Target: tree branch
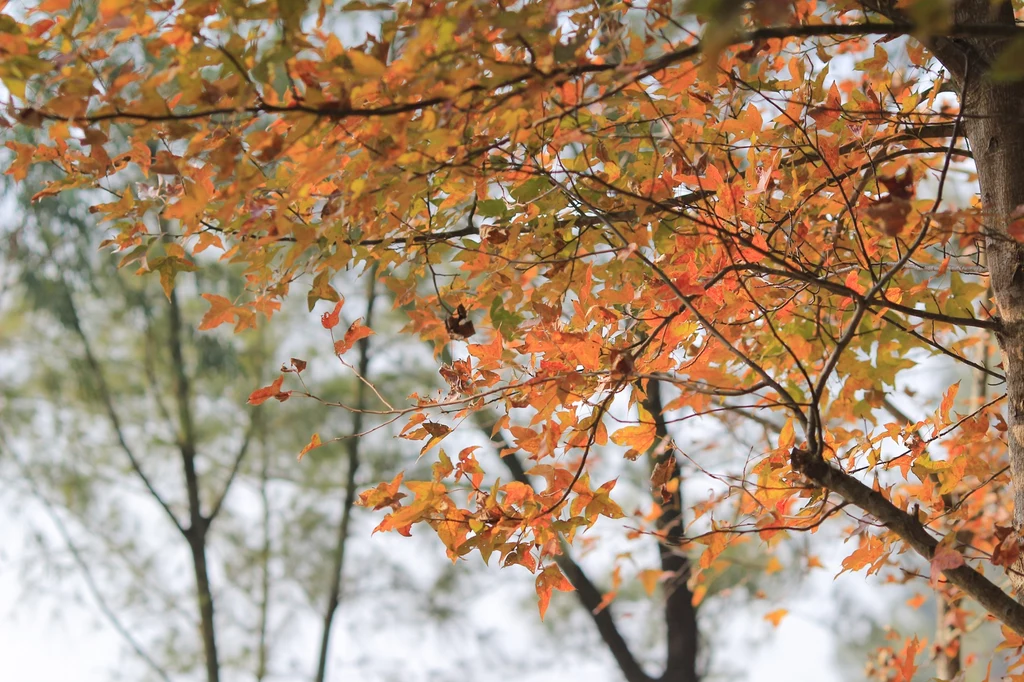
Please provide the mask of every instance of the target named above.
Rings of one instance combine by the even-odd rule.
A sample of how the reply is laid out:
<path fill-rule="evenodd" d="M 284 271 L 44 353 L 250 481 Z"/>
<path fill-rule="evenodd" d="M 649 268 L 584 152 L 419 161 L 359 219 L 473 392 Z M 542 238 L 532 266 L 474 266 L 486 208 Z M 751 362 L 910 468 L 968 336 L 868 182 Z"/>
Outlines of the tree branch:
<path fill-rule="evenodd" d="M 259 423 L 256 417 L 255 410 L 250 408 L 249 413 L 249 425 L 244 435 L 243 440 L 239 448 L 235 457 L 227 479 L 220 493 L 217 497 L 207 517 L 207 523 L 211 523 L 216 518 L 220 511 L 227 495 L 246 455 L 255 432 Z"/>
<path fill-rule="evenodd" d="M 609 608 L 599 609 L 603 601 L 603 595 L 572 557 L 568 545 L 562 541 L 562 554 L 556 557 L 557 564 L 575 589 L 578 600 L 590 615 L 609 651 L 615 659 L 620 670 L 628 682 L 656 682 L 656 678 L 649 676 L 643 669 L 632 653 L 627 642 L 619 631 Z M 495 432 L 495 422 L 480 410 L 473 414 L 478 427 L 487 434 L 499 452 L 504 453 L 502 460 L 516 481 L 530 486 L 534 486 L 514 449 L 501 432 Z"/>
<path fill-rule="evenodd" d="M 865 511 L 898 536 L 917 553 L 927 560 L 931 560 L 938 542 L 917 519 L 897 507 L 881 494 L 852 476 L 835 468 L 823 459 L 820 454 L 796 448 L 791 453 L 792 465 L 795 471 L 802 473 L 816 484 L 838 494 L 845 500 Z M 1018 603 L 990 580 L 973 568 L 965 565 L 943 571 L 947 579 L 974 599 L 997 619 L 1019 634 L 1024 635 L 1024 606 Z"/>
<path fill-rule="evenodd" d="M 334 101 L 317 107 L 298 102 L 285 105 L 272 104 L 261 100 L 249 106 L 224 106 L 185 112 L 157 114 L 117 109 L 79 116 L 65 115 L 30 107 L 16 110 L 15 114 L 22 119 L 37 117 L 54 121 L 97 123 L 107 121 L 134 121 L 152 123 L 194 120 L 222 116 L 307 114 L 334 120 L 357 118 L 385 117 L 416 112 L 429 107 L 448 104 L 472 94 L 481 93 L 490 96 L 514 86 L 528 86 L 534 81 L 558 81 L 590 74 L 620 70 L 629 74 L 632 82 L 652 75 L 679 62 L 698 57 L 706 50 L 702 41 L 651 60 L 634 64 L 613 63 L 597 64 L 593 63 L 541 71 L 531 64 L 520 64 L 524 74 L 492 84 L 473 83 L 453 96 L 437 96 L 414 101 L 392 103 L 376 107 L 360 107 Z M 823 37 L 857 37 L 871 35 L 905 35 L 918 33 L 921 27 L 902 19 L 891 22 L 868 22 L 840 25 L 792 25 L 762 28 L 737 32 L 723 42 L 725 47 L 774 39 Z M 960 23 L 931 35 L 938 55 L 945 45 L 954 45 L 953 40 L 963 38 L 1011 38 L 1024 35 L 1024 28 L 1004 23 Z M 880 2 L 864 2 L 865 7 L 889 4 Z"/>
<path fill-rule="evenodd" d="M 81 342 L 87 365 L 93 377 L 97 391 L 120 448 L 126 455 L 133 471 L 143 484 L 150 495 L 163 510 L 179 532 L 184 533 L 184 527 L 142 468 L 141 463 L 127 442 L 120 417 L 114 404 L 113 397 L 101 365 L 92 348 L 92 344 L 81 323 L 71 288 L 63 274 L 64 270 L 59 263 L 54 262 L 60 273 L 58 277 L 68 309 L 68 317 L 72 330 Z"/>

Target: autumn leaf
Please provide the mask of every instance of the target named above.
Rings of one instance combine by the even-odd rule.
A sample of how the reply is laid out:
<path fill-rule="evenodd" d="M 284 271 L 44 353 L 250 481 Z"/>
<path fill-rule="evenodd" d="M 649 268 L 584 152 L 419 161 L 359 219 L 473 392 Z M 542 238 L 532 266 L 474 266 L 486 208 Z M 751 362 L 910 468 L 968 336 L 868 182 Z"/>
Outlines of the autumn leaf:
<path fill-rule="evenodd" d="M 611 441 L 618 445 L 628 447 L 640 453 L 645 452 L 650 449 L 653 445 L 657 436 L 655 424 L 651 423 L 646 423 L 633 426 L 628 426 L 611 433 Z"/>
<path fill-rule="evenodd" d="M 646 569 L 638 572 L 638 578 L 643 586 L 645 592 L 649 597 L 653 596 L 658 584 L 662 579 L 664 572 L 656 569 Z"/>
<path fill-rule="evenodd" d="M 660 491 L 675 477 L 677 468 L 675 457 L 670 455 L 664 458 L 655 465 L 651 475 L 651 488 Z"/>
<path fill-rule="evenodd" d="M 204 315 L 198 328 L 201 331 L 215 328 L 223 324 L 231 322 L 234 317 L 234 304 L 228 299 L 224 297 L 212 294 L 202 294 L 202 297 L 210 303 L 210 308 Z"/>
<path fill-rule="evenodd" d="M 944 425 L 950 423 L 950 418 L 949 414 L 955 402 L 955 399 L 959 388 L 960 382 L 958 381 L 950 386 L 944 394 L 940 405 L 939 414 L 940 423 Z"/>
<path fill-rule="evenodd" d="M 338 301 L 332 311 L 328 313 L 324 313 L 321 317 L 321 324 L 326 329 L 333 329 L 340 322 L 340 312 L 344 303 L 344 299 Z"/>
<path fill-rule="evenodd" d="M 297 458 L 300 462 L 308 452 L 321 446 L 322 444 L 320 437 L 318 433 L 314 433 L 310 441 L 299 453 Z"/>
<path fill-rule="evenodd" d="M 335 343 L 334 352 L 338 355 L 343 354 L 352 348 L 356 342 L 373 334 L 373 330 L 366 326 L 362 325 L 362 317 L 352 323 L 346 332 L 343 338 Z M 338 307 L 340 310 L 340 303 Z"/>
<path fill-rule="evenodd" d="M 253 405 L 259 405 L 272 397 L 282 402 L 292 395 L 290 391 L 281 391 L 282 384 L 285 376 L 281 375 L 272 384 L 254 391 L 250 395 L 247 402 Z"/>
<path fill-rule="evenodd" d="M 357 501 L 360 506 L 369 507 L 376 511 L 388 506 L 396 510 L 401 504 L 401 500 L 407 496 L 398 491 L 404 477 L 404 472 L 400 472 L 389 482 L 382 482 L 373 489 L 361 492 Z"/>
<path fill-rule="evenodd" d="M 920 645 L 919 640 L 915 637 L 907 641 L 904 647 L 897 657 L 895 666 L 896 672 L 896 676 L 893 682 L 911 682 L 918 667 L 915 661 Z"/>
<path fill-rule="evenodd" d="M 788 609 L 777 609 L 765 614 L 764 619 L 770 622 L 773 627 L 778 627 L 782 620 L 788 613 Z"/>
<path fill-rule="evenodd" d="M 549 605 L 551 594 L 553 590 L 565 591 L 572 591 L 574 588 L 561 572 L 556 564 L 548 564 L 536 578 L 536 590 L 538 597 L 538 604 L 541 620 L 543 620 Z"/>

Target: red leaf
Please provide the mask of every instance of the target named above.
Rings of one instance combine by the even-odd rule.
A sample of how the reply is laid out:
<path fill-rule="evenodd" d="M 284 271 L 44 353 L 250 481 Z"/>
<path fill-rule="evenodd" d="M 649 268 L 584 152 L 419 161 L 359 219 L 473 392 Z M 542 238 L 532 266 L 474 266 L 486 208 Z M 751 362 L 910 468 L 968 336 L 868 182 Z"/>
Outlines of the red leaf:
<path fill-rule="evenodd" d="M 271 385 L 253 391 L 248 398 L 248 403 L 254 405 L 259 405 L 271 398 L 276 398 L 282 401 L 286 399 L 290 396 L 291 392 L 283 392 L 280 390 L 284 379 L 283 375 L 277 378 Z"/>
<path fill-rule="evenodd" d="M 329 329 L 333 329 L 340 322 L 340 313 L 344 300 L 338 302 L 330 313 L 324 313 L 321 317 L 321 322 L 324 328 Z"/>
<path fill-rule="evenodd" d="M 361 324 L 361 318 L 353 323 L 346 332 L 343 338 L 335 343 L 334 350 L 337 355 L 341 355 L 351 349 L 354 344 L 360 340 L 374 334 L 372 329 Z"/>

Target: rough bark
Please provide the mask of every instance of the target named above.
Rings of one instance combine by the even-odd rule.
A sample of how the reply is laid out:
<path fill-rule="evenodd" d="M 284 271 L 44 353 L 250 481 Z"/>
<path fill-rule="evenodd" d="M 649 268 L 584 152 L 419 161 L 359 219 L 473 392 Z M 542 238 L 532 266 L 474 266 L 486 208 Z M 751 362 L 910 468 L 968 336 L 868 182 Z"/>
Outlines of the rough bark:
<path fill-rule="evenodd" d="M 1024 83 L 995 83 L 986 75 L 992 61 L 1006 45 L 1006 38 L 964 40 L 959 55 L 946 55 L 942 61 L 956 74 L 959 59 L 962 107 L 967 114 L 965 124 L 978 172 L 985 229 L 985 244 L 991 285 L 1002 327 L 997 333 L 1006 377 L 1008 444 L 1014 502 L 1014 526 L 1019 534 L 1024 532 L 1024 246 L 1009 235 L 1008 228 L 1015 210 L 1024 204 Z M 988 0 L 972 0 L 958 3 L 957 21 L 989 22 L 1011 26 L 1014 22 L 1012 6 L 1006 2 L 994 12 Z M 1018 571 L 1011 571 L 1011 581 L 1018 590 L 1024 583 Z"/>
<path fill-rule="evenodd" d="M 1014 526 L 1019 534 L 1024 532 L 1024 248 L 1006 233 L 1011 214 L 1017 206 L 1024 204 L 1024 94 L 1019 86 L 1012 87 L 983 84 L 966 97 L 978 119 L 971 122 L 968 131 L 977 162 L 986 227 L 986 243 L 991 283 L 1003 329 L 997 334 L 1006 378 L 1008 443 L 1014 502 Z M 1010 573 L 1016 588 L 1020 589 L 1022 582 L 1016 573 Z"/>

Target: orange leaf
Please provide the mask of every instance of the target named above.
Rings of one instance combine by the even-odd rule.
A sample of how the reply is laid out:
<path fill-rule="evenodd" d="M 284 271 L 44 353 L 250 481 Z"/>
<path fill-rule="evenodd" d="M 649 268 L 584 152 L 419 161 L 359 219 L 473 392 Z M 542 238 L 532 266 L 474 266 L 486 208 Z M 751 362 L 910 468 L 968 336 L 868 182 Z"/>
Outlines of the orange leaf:
<path fill-rule="evenodd" d="M 773 627 L 778 627 L 781 621 L 788 613 L 788 609 L 777 609 L 765 614 L 764 619 L 772 623 Z"/>
<path fill-rule="evenodd" d="M 318 433 L 314 433 L 309 443 L 302 449 L 298 455 L 298 460 L 301 461 L 306 454 L 313 449 L 320 447 L 322 444 L 321 439 Z"/>
<path fill-rule="evenodd" d="M 940 406 L 939 415 L 943 424 L 948 424 L 950 420 L 949 413 L 953 407 L 960 383 L 959 381 L 949 387 L 943 396 Z"/>
<path fill-rule="evenodd" d="M 361 318 L 352 323 L 342 339 L 335 343 L 334 350 L 337 355 L 341 355 L 351 349 L 356 342 L 373 334 L 373 330 L 361 324 Z M 336 309 L 340 309 L 340 304 Z"/>
<path fill-rule="evenodd" d="M 234 305 L 230 300 L 224 297 L 212 294 L 202 294 L 202 297 L 208 301 L 211 306 L 202 319 L 198 328 L 201 331 L 215 328 L 220 325 L 231 322 L 233 318 Z"/>
<path fill-rule="evenodd" d="M 538 604 L 541 620 L 543 620 L 549 604 L 552 590 L 567 591 L 572 591 L 574 588 L 561 572 L 556 564 L 549 564 L 538 576 L 536 580 L 536 589 L 539 600 Z"/>
<path fill-rule="evenodd" d="M 911 682 L 912 679 L 918 667 L 915 660 L 920 644 L 919 640 L 915 637 L 907 642 L 900 654 L 897 657 L 896 676 L 893 682 Z"/>
<path fill-rule="evenodd" d="M 291 391 L 283 392 L 280 390 L 285 376 L 281 375 L 270 385 L 253 391 L 248 398 L 248 403 L 254 405 L 259 405 L 271 398 L 275 398 L 282 402 L 290 396 Z"/>
<path fill-rule="evenodd" d="M 611 435 L 611 440 L 618 445 L 629 447 L 639 452 L 644 452 L 652 447 L 656 438 L 656 429 L 653 423 L 628 426 L 618 430 Z"/>
<path fill-rule="evenodd" d="M 792 419 L 788 419 L 781 430 L 779 434 L 778 444 L 780 449 L 785 450 L 791 450 L 795 443 L 795 437 L 793 421 Z"/>

